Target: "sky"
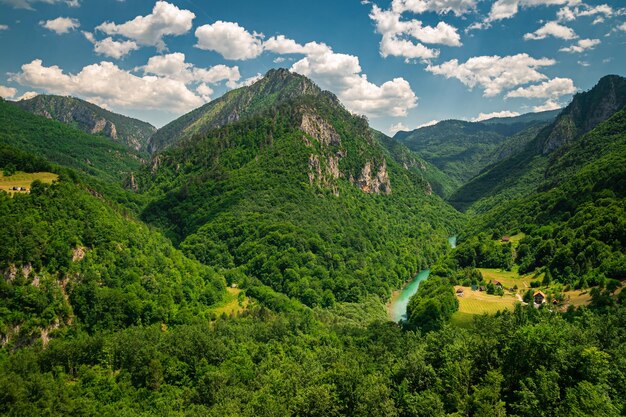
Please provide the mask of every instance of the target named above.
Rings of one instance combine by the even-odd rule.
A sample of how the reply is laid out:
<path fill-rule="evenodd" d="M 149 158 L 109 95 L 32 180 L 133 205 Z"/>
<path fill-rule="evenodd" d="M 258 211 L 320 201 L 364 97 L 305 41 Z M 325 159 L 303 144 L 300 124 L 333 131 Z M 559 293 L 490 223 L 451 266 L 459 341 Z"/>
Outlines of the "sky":
<path fill-rule="evenodd" d="M 185 0 L 181 1 L 115 0 L 0 0 L 0 96 L 16 101 L 44 93 L 77 96 L 111 110 L 161 126 L 232 89 L 251 84 L 272 68 L 282 67 L 304 75 L 336 94 L 350 112 L 366 115 L 373 127 L 391 134 L 448 119 L 476 120 L 565 107 L 575 92 L 589 90 L 604 74 L 626 75 L 626 0 L 604 2 L 589 0 L 297 0 Z"/>

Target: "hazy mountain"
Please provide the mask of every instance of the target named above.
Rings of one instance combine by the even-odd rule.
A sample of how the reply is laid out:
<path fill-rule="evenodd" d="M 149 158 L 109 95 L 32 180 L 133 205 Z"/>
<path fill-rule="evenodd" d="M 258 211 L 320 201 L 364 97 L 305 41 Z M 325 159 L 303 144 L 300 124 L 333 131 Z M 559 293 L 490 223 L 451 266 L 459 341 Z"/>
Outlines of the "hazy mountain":
<path fill-rule="evenodd" d="M 462 187 L 448 199 L 456 206 L 463 209 L 470 207 L 475 211 L 484 212 L 504 201 L 528 195 L 537 189 L 545 178 L 555 159 L 568 150 L 568 146 L 602 122 L 610 117 L 626 105 L 626 79 L 618 76 L 607 76 L 602 78 L 594 88 L 587 92 L 576 94 L 571 102 L 559 115 L 555 121 L 543 129 L 519 152 L 497 163 Z"/>
<path fill-rule="evenodd" d="M 545 126 L 556 116 L 555 112 L 529 113 L 528 114 L 509 118 L 496 118 L 480 122 L 471 122 L 456 120 L 448 120 L 440 122 L 434 125 L 421 128 L 408 132 L 399 132 L 393 137 L 400 141 L 427 161 L 433 164 L 460 183 L 465 183 L 478 174 L 486 167 L 507 156 L 506 152 L 511 146 L 518 147 L 524 144 L 535 136 L 538 128 Z"/>

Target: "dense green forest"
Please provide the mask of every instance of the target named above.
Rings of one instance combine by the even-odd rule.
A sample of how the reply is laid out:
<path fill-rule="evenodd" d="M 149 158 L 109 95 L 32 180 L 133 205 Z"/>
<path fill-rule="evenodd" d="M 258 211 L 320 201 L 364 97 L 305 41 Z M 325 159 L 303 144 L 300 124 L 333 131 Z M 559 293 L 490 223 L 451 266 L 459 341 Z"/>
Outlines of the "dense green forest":
<path fill-rule="evenodd" d="M 0 195 L 0 415 L 15 416 L 444 416 L 626 416 L 626 292 L 625 217 L 626 111 L 602 104 L 605 97 L 621 95 L 622 78 L 609 77 L 588 93 L 582 93 L 553 123 L 534 117 L 494 122 L 511 135 L 493 141 L 489 149 L 507 162 L 532 156 L 540 162 L 515 180 L 495 165 L 486 169 L 485 195 L 498 196 L 463 215 L 441 198 L 459 184 L 458 179 L 399 142 L 371 129 L 365 118 L 350 114 L 332 94 L 322 91 L 305 77 L 273 70 L 263 79 L 180 118 L 161 132 L 151 161 L 144 161 L 128 147 L 0 102 L 0 168 L 7 179 L 19 172 L 53 172 L 59 177 L 52 185 L 35 180 L 27 192 Z M 485 280 L 479 268 L 511 270 L 589 292 L 589 304 L 564 308 L 552 303 L 533 305 L 531 285 L 524 302 L 496 314 L 477 316 L 463 326 L 451 320 L 461 301 L 453 286 L 485 285 L 490 297 L 500 297 L 504 290 Z M 427 267 L 431 273 L 408 303 L 406 322 L 390 322 L 384 309 L 391 293 Z M 573 134 L 553 136 L 564 123 L 573 123 Z M 230 117 L 245 101 L 252 103 L 249 112 Z M 446 237 L 459 233 L 458 245 L 451 250 Z M 228 315 L 221 307 L 231 296 L 235 307 Z M 519 242 L 502 242 L 501 236 L 519 234 Z M 526 173 L 534 178 L 528 188 L 519 187 Z"/>

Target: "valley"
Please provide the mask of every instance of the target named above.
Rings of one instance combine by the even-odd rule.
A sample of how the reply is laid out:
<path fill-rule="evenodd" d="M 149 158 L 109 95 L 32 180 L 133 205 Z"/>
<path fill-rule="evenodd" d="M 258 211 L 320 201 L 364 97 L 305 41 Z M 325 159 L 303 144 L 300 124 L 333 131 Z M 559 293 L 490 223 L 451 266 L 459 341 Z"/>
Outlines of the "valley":
<path fill-rule="evenodd" d="M 626 240 L 626 78 L 605 76 L 589 91 L 578 93 L 565 109 L 471 122 L 449 120 L 391 137 L 372 129 L 367 119 L 346 109 L 337 96 L 322 89 L 307 77 L 277 68 L 249 85 L 235 89 L 154 131 L 151 125 L 104 110 L 82 100 L 56 96 L 0 104 L 0 216 L 4 225 L 0 234 L 0 415 L 415 416 L 501 415 L 540 416 L 621 415 L 626 409 L 626 366 L 621 359 L 626 341 Z"/>

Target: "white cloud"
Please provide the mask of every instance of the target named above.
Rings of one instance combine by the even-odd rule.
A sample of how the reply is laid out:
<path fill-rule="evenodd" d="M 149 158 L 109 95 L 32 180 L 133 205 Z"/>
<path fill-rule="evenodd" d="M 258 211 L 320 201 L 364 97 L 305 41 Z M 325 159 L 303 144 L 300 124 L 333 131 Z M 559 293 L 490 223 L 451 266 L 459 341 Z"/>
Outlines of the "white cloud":
<path fill-rule="evenodd" d="M 561 25 L 556 22 L 552 21 L 546 23 L 546 24 L 532 33 L 527 33 L 523 36 L 525 40 L 537 40 L 544 39 L 549 36 L 561 39 L 569 40 L 577 38 L 576 33 L 571 28 Z"/>
<path fill-rule="evenodd" d="M 318 83 L 321 87 L 335 92 L 348 109 L 354 112 L 374 117 L 386 115 L 395 116 L 406 116 L 407 110 L 417 105 L 417 98 L 407 81 L 402 78 L 395 78 L 380 85 L 369 82 L 366 75 L 361 73 L 361 69 L 358 57 L 350 55 L 333 52 L 331 48 L 323 44 L 318 44 L 319 49 L 293 64 L 291 70 L 311 78 Z"/>
<path fill-rule="evenodd" d="M 79 7 L 80 5 L 79 0 L 0 0 L 0 4 L 6 4 L 14 8 L 19 9 L 34 10 L 32 4 L 37 3 L 37 2 L 50 4 L 63 3 L 70 7 Z"/>
<path fill-rule="evenodd" d="M 578 64 L 584 67 L 589 67 L 591 64 L 589 62 L 580 60 L 576 62 L 578 63 Z"/>
<path fill-rule="evenodd" d="M 199 82 L 201 83 L 216 84 L 222 81 L 227 81 L 227 85 L 232 88 L 236 87 L 236 82 L 241 78 L 238 66 L 231 67 L 221 64 L 208 68 L 199 68 L 185 61 L 185 54 L 181 53 L 171 53 L 173 54 L 159 55 L 151 57 L 146 65 L 137 69 L 142 69 L 145 74 L 150 74 L 180 81 L 186 84 Z"/>
<path fill-rule="evenodd" d="M 188 10 L 182 10 L 172 4 L 162 1 L 157 1 L 152 11 L 152 13 L 146 16 L 137 16 L 132 20 L 119 25 L 112 22 L 104 22 L 95 29 L 110 35 L 120 35 L 132 40 L 141 45 L 154 46 L 160 51 L 165 50 L 166 46 L 163 40 L 165 36 L 171 35 L 175 36 L 184 34 L 191 30 L 193 21 L 195 14 Z"/>
<path fill-rule="evenodd" d="M 471 121 L 476 122 L 478 122 L 486 120 L 493 118 L 502 118 L 519 116 L 519 113 L 514 111 L 504 110 L 505 111 L 501 111 L 489 113 L 481 113 L 477 116 L 471 119 Z"/>
<path fill-rule="evenodd" d="M 252 34 L 235 22 L 230 22 L 218 21 L 212 24 L 200 26 L 196 29 L 195 34 L 198 40 L 196 47 L 200 49 L 214 51 L 220 53 L 224 58 L 232 60 L 243 60 L 255 58 L 263 52 L 262 34 L 252 33 Z"/>
<path fill-rule="evenodd" d="M 67 74 L 57 66 L 44 67 L 41 60 L 37 59 L 30 63 L 22 65 L 21 72 L 12 75 L 11 79 L 23 85 L 41 89 L 47 92 L 62 95 L 74 95 L 82 97 L 101 105 L 125 108 L 144 109 L 169 109 L 175 112 L 185 112 L 202 105 L 204 101 L 188 89 L 182 81 L 154 76 L 146 76 L 140 77 L 121 69 L 111 62 L 104 61 L 97 64 L 88 65 L 76 74 Z"/>
<path fill-rule="evenodd" d="M 27 100 L 28 100 L 35 97 L 39 95 L 37 92 L 32 91 L 28 91 L 21 95 L 20 97 L 16 98 L 16 101 Z"/>
<path fill-rule="evenodd" d="M 392 10 L 397 13 L 401 14 L 405 12 L 409 12 L 417 14 L 428 12 L 435 12 L 439 14 L 453 13 L 458 16 L 474 11 L 476 8 L 477 0 L 393 0 L 392 5 Z"/>
<path fill-rule="evenodd" d="M 277 57 L 273 59 L 273 62 L 279 64 L 284 62 L 287 60 L 283 57 Z"/>
<path fill-rule="evenodd" d="M 600 16 L 599 16 L 595 18 L 592 23 L 594 25 L 600 24 L 605 22 L 605 18 Z"/>
<path fill-rule="evenodd" d="M 134 41 L 114 41 L 110 36 L 98 42 L 94 37 L 92 33 L 87 32 L 83 32 L 86 39 L 94 45 L 94 50 L 98 55 L 103 55 L 117 59 L 120 59 L 132 51 L 140 48 Z"/>
<path fill-rule="evenodd" d="M 595 6 L 591 6 L 581 3 L 575 6 L 567 6 L 560 9 L 557 13 L 557 18 L 562 21 L 572 21 L 582 16 L 591 16 L 602 15 L 605 17 L 611 17 L 615 12 L 612 7 L 606 4 Z M 603 16 L 599 16 L 594 22 L 599 19 L 604 20 Z"/>
<path fill-rule="evenodd" d="M 456 28 L 444 22 L 440 22 L 435 26 L 424 26 L 420 20 L 402 20 L 401 13 L 395 10 L 383 10 L 374 4 L 369 17 L 376 23 L 376 31 L 383 36 L 380 45 L 380 52 L 383 57 L 392 56 L 397 56 L 409 59 L 420 59 L 425 60 L 436 58 L 439 54 L 438 50 L 426 47 L 421 43 L 432 44 L 438 44 L 450 46 L 461 46 L 460 36 Z"/>
<path fill-rule="evenodd" d="M 388 127 L 388 132 L 390 136 L 394 136 L 397 132 L 402 131 L 409 131 L 410 129 L 405 125 L 401 122 L 397 122 L 399 123 L 391 124 L 389 128 Z"/>
<path fill-rule="evenodd" d="M 554 65 L 557 61 L 546 58 L 536 59 L 524 53 L 511 56 L 484 56 L 472 57 L 461 65 L 455 58 L 440 65 L 428 65 L 426 70 L 435 74 L 442 75 L 448 78 L 456 78 L 471 89 L 480 85 L 484 90 L 484 96 L 491 97 L 496 95 L 507 89 L 533 82 L 544 80 L 548 77 L 536 70 L 541 67 Z"/>
<path fill-rule="evenodd" d="M 580 3 L 580 0 L 498 0 L 493 3 L 488 17 L 485 21 L 490 22 L 511 18 L 518 13 L 520 7 L 529 7 L 572 4 L 576 4 Z"/>
<path fill-rule="evenodd" d="M 40 21 L 39 24 L 43 27 L 50 30 L 55 32 L 60 35 L 66 33 L 79 27 L 80 25 L 79 21 L 74 18 L 63 17 L 59 17 L 51 20 L 44 21 Z"/>
<path fill-rule="evenodd" d="M 8 30 L 9 28 L 9 26 L 4 24 L 0 24 L 0 31 Z"/>
<path fill-rule="evenodd" d="M 417 126 L 417 130 L 418 129 L 426 127 L 433 126 L 439 123 L 440 121 L 441 120 L 434 119 L 427 122 L 421 124 Z"/>
<path fill-rule="evenodd" d="M 559 77 L 538 84 L 525 87 L 521 87 L 506 94 L 506 98 L 557 98 L 566 95 L 573 94 L 577 91 L 572 80 L 568 78 L 557 78 Z"/>
<path fill-rule="evenodd" d="M 580 39 L 576 44 L 566 47 L 560 49 L 558 50 L 562 52 L 575 53 L 581 53 L 587 50 L 592 49 L 596 46 L 602 42 L 598 39 Z"/>
<path fill-rule="evenodd" d="M 622 31 L 626 32 L 626 22 L 624 22 L 624 23 L 618 26 L 618 29 Z"/>
<path fill-rule="evenodd" d="M 213 94 L 214 90 L 205 83 L 201 83 L 196 89 L 196 92 L 201 95 L 204 100 L 208 102 L 209 101 L 212 94 Z"/>
<path fill-rule="evenodd" d="M 7 86 L 0 85 L 0 97 L 7 99 L 14 97 L 18 90 L 12 87 L 5 87 Z"/>
<path fill-rule="evenodd" d="M 534 112 L 540 112 L 559 109 L 562 107 L 559 103 L 554 100 L 550 99 L 543 104 L 538 106 L 534 106 L 533 109 Z"/>

